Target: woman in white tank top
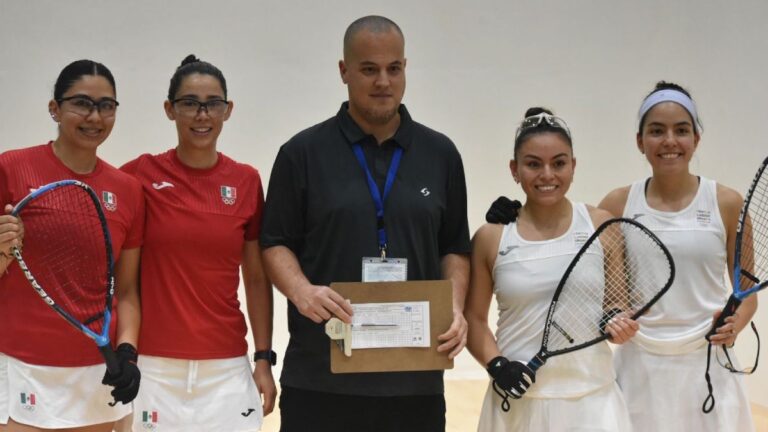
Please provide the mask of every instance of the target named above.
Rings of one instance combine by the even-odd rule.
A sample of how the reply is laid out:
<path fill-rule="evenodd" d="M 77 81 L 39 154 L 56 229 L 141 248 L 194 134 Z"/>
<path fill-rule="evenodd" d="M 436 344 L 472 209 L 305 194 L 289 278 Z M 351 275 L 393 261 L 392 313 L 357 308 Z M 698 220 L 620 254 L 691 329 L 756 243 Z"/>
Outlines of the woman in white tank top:
<path fill-rule="evenodd" d="M 478 431 L 630 431 L 628 410 L 615 382 L 610 349 L 605 341 L 586 349 L 551 359 L 535 375 L 525 364 L 539 349 L 547 310 L 559 280 L 572 258 L 598 225 L 610 217 L 609 212 L 567 200 L 566 194 L 572 182 L 575 165 L 570 134 L 564 122 L 541 108 L 528 109 L 516 136 L 514 158 L 509 164 L 513 175 L 526 194 L 526 201 L 520 210 L 516 221 L 508 225 L 486 224 L 477 231 L 473 240 L 471 283 L 465 310 L 469 327 L 467 348 L 492 376 L 485 398 L 478 427 Z M 616 316 L 606 327 L 614 342 L 621 343 L 632 337 L 637 329 L 637 323 L 623 316 Z M 488 315 L 491 299 L 495 295 L 500 306 L 495 337 L 488 324 Z M 522 398 L 508 401 L 509 411 L 502 409 L 503 398 L 493 390 L 493 380 L 502 388 Z"/>
<path fill-rule="evenodd" d="M 635 219 L 644 224 L 659 237 L 673 255 L 676 267 L 676 278 L 668 293 L 639 320 L 640 330 L 630 343 L 617 348 L 614 359 L 619 384 L 627 401 L 634 429 L 638 431 L 733 431 L 746 432 L 754 429 L 742 378 L 715 364 L 710 369 L 716 399 L 715 410 L 707 415 L 702 412 L 702 404 L 707 396 L 704 374 L 707 357 L 705 336 L 713 324 L 713 317 L 726 303 L 730 290 L 725 280 L 733 263 L 736 227 L 742 199 L 738 193 L 713 181 L 690 173 L 689 163 L 698 145 L 701 133 L 695 106 L 689 94 L 681 86 L 661 81 L 640 108 L 637 147 L 651 165 L 653 176 L 610 192 L 599 205 L 613 214 Z M 710 340 L 715 345 L 732 345 L 740 331 L 748 324 L 757 307 L 757 296 L 750 296 Z"/>

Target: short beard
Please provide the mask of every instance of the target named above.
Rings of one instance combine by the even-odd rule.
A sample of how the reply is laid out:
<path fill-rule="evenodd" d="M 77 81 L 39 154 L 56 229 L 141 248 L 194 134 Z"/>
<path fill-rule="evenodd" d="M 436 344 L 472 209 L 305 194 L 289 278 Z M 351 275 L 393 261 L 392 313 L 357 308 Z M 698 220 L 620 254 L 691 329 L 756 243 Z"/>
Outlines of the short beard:
<path fill-rule="evenodd" d="M 399 106 L 391 110 L 378 110 L 374 109 L 364 110 L 362 114 L 366 122 L 377 125 L 384 125 L 388 123 L 398 114 Z"/>

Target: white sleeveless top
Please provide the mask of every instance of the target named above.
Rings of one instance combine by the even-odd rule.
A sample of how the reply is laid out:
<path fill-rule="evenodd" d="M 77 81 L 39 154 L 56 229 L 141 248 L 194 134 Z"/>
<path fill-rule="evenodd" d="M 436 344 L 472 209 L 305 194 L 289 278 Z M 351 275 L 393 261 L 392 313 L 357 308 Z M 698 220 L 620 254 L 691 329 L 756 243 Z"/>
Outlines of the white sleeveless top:
<path fill-rule="evenodd" d="M 635 219 L 654 232 L 670 251 L 675 263 L 675 280 L 667 293 L 643 316 L 639 319 L 640 329 L 632 341 L 652 353 L 672 355 L 690 352 L 706 344 L 704 337 L 711 327 L 713 313 L 723 307 L 730 293 L 726 280 L 727 264 L 726 234 L 718 206 L 715 181 L 701 177 L 697 193 L 691 203 L 683 210 L 676 212 L 666 212 L 650 208 L 645 197 L 645 179 L 632 184 L 624 211 L 624 217 Z"/>
<path fill-rule="evenodd" d="M 595 231 L 586 206 L 582 203 L 572 203 L 573 210 L 571 224 L 567 232 L 558 238 L 542 241 L 529 241 L 522 239 L 518 233 L 516 223 L 507 224 L 503 230 L 493 270 L 494 289 L 499 309 L 496 337 L 498 346 L 504 356 L 512 360 L 529 361 L 540 349 L 548 309 L 557 286 L 569 263 L 589 237 Z M 612 383 L 615 378 L 612 362 L 612 353 L 606 341 L 587 348 L 550 358 L 544 366 L 537 371 L 535 383 L 527 391 L 523 397 L 548 398 L 580 397 Z"/>

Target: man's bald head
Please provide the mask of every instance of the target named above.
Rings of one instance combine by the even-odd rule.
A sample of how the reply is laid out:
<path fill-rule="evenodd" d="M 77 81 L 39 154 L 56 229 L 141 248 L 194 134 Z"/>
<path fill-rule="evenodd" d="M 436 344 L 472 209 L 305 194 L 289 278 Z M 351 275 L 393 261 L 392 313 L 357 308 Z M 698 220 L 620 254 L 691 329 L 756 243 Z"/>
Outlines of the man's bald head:
<path fill-rule="evenodd" d="M 397 32 L 404 41 L 403 34 L 399 26 L 391 20 L 382 16 L 371 15 L 360 18 L 356 20 L 348 26 L 344 36 L 344 59 L 347 60 L 351 52 L 350 53 L 352 41 L 356 35 L 362 31 L 367 31 L 373 33 L 386 33 L 392 31 Z"/>

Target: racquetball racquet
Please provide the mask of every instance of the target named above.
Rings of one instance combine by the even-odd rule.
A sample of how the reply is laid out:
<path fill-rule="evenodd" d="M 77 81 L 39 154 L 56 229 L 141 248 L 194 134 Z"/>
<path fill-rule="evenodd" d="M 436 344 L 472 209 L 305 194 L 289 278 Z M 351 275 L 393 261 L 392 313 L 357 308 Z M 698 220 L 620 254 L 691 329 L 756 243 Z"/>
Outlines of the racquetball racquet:
<path fill-rule="evenodd" d="M 768 172 L 768 156 L 762 163 L 755 176 L 745 197 L 739 216 L 735 241 L 735 249 L 732 285 L 733 291 L 721 313 L 706 336 L 707 340 L 725 323 L 725 319 L 733 315 L 744 300 L 749 296 L 765 288 L 768 284 Z M 710 342 L 707 351 L 707 365 L 705 377 L 707 383 L 708 393 L 702 407 L 704 413 L 711 412 L 715 404 L 713 388 L 709 372 L 712 346 Z M 733 369 L 727 349 L 724 345 L 723 350 L 728 360 L 726 368 L 733 372 L 740 372 Z M 757 356 L 754 366 L 743 373 L 753 373 L 757 365 Z M 758 355 L 759 356 L 760 341 L 753 323 L 753 329 L 757 337 Z"/>
<path fill-rule="evenodd" d="M 648 310 L 672 285 L 675 272 L 672 256 L 659 239 L 643 225 L 633 220 L 622 218 L 613 218 L 601 224 L 582 246 L 565 271 L 557 287 L 548 310 L 540 350 L 526 365 L 534 372 L 543 366 L 549 358 L 585 348 L 609 338 L 605 326 L 610 318 L 620 313 L 635 320 Z M 508 407 L 507 397 L 520 397 L 499 388 L 494 381 L 494 390 L 504 398 L 502 408 Z"/>
<path fill-rule="evenodd" d="M 85 183 L 75 180 L 61 180 L 38 188 L 21 200 L 13 209 L 11 214 L 23 221 L 25 232 L 22 248 L 13 248 L 13 254 L 25 276 L 41 299 L 78 330 L 94 340 L 105 360 L 109 372 L 114 375 L 120 373 L 120 366 L 111 346 L 109 332 L 112 315 L 112 301 L 114 290 L 113 258 L 111 240 L 106 220 L 96 193 Z"/>
<path fill-rule="evenodd" d="M 723 325 L 726 318 L 733 315 L 745 298 L 768 286 L 768 172 L 768 156 L 760 166 L 745 197 L 739 217 L 736 234 L 733 279 L 732 284 L 733 292 L 707 337 L 714 335 L 717 329 Z"/>

